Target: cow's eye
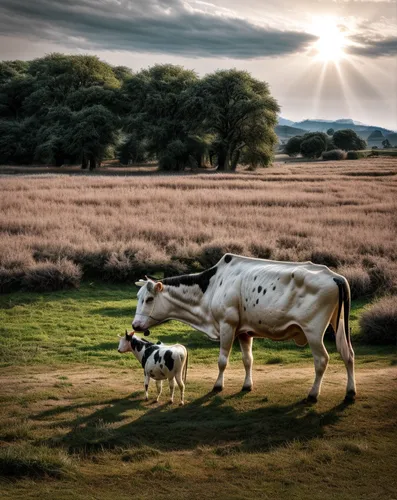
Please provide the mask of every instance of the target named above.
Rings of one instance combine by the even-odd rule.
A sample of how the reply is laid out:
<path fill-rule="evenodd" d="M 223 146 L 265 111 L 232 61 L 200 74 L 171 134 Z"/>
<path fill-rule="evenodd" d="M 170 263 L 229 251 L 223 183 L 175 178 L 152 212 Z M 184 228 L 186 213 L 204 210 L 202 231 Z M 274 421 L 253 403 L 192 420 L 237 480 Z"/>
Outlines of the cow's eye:
<path fill-rule="evenodd" d="M 152 297 L 150 297 L 146 299 L 146 303 L 149 303 L 153 301 L 155 299 Z"/>

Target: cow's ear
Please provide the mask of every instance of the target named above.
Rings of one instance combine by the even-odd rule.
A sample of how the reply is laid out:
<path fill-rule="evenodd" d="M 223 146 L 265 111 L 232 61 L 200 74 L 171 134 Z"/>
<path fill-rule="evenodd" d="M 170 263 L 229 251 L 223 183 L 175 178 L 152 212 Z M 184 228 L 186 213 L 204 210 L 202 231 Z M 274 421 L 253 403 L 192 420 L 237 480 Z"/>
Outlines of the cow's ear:
<path fill-rule="evenodd" d="M 135 285 L 139 287 L 140 287 L 144 286 L 147 282 L 144 280 L 140 280 L 136 282 L 135 281 Z"/>
<path fill-rule="evenodd" d="M 155 292 L 159 292 L 163 291 L 164 287 L 163 283 L 159 281 L 157 282 L 156 282 L 154 286 L 154 290 Z"/>

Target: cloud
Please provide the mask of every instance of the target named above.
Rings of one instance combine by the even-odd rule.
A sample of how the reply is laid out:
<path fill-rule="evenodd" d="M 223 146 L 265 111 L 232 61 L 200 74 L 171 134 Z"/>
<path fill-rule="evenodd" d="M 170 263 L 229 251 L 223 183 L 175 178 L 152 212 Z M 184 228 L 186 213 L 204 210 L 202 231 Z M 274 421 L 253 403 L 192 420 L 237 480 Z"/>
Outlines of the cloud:
<path fill-rule="evenodd" d="M 223 57 L 243 59 L 278 56 L 300 52 L 317 38 L 312 35 L 300 31 L 286 30 L 282 31 L 268 26 L 257 25 L 237 15 L 228 9 L 218 7 L 207 1 L 161 0 L 55 0 L 37 0 L 30 2 L 23 0 L 0 0 L 0 30 L 3 35 L 24 37 L 26 39 L 52 42 L 75 49 L 92 50 L 116 50 L 151 53 L 163 53 L 199 57 Z"/>
<path fill-rule="evenodd" d="M 369 57 L 371 58 L 384 57 L 388 57 L 397 55 L 397 36 L 388 36 L 380 38 L 371 36 L 371 35 L 362 34 L 349 37 L 350 41 L 355 42 L 355 45 L 351 45 L 345 50 L 351 54 Z"/>

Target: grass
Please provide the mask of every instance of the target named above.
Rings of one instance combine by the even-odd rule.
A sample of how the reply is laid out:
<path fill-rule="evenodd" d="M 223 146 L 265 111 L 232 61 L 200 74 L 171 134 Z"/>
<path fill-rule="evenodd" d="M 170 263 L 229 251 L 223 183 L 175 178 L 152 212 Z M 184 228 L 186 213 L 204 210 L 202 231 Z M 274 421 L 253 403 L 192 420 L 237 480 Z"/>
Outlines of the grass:
<path fill-rule="evenodd" d="M 236 174 L 137 175 L 133 176 L 87 175 L 31 175 L 2 177 L 0 189 L 0 292 L 22 287 L 39 289 L 41 282 L 46 288 L 77 285 L 82 272 L 86 280 L 101 276 L 110 281 L 130 282 L 148 272 L 161 271 L 171 274 L 202 269 L 215 263 L 226 251 L 266 258 L 297 261 L 311 260 L 345 270 L 352 268 L 360 284 L 355 289 L 363 296 L 373 294 L 375 289 L 367 273 L 375 265 L 382 266 L 393 287 L 397 289 L 397 249 L 394 241 L 397 179 L 397 164 L 394 158 L 364 158 L 357 161 L 280 164 L 255 172 L 241 170 Z"/>
<path fill-rule="evenodd" d="M 396 487 L 394 470 L 396 390 L 392 373 L 395 356 L 390 347 L 380 346 L 370 348 L 353 340 L 357 358 L 358 402 L 352 406 L 343 405 L 345 371 L 332 343 L 328 343 L 331 359 L 320 401 L 316 407 L 301 404 L 313 378 L 313 364 L 310 352 L 287 343 L 254 340 L 254 391 L 248 394 L 240 392 L 243 376 L 241 355 L 236 345 L 226 375 L 226 389 L 220 396 L 210 393 L 217 371 L 218 346 L 185 325 L 171 322 L 152 330 L 153 339 L 187 344 L 190 354 L 185 407 L 153 402 L 155 389 L 151 388 L 149 403 L 144 401 L 142 369 L 132 356 L 117 354 L 117 336 L 130 324 L 136 303 L 134 287 L 115 284 L 83 283 L 80 289 L 48 293 L 15 293 L 0 296 L 1 347 L 0 482 L 2 498 L 81 499 L 91 497 L 106 500 L 112 498 L 168 499 L 201 498 L 204 490 L 206 498 L 253 498 L 264 492 L 270 497 L 343 499 L 347 496 L 388 499 Z M 359 316 L 368 302 L 361 300 L 354 303 L 352 313 L 353 335 L 357 336 Z"/>
<path fill-rule="evenodd" d="M 117 352 L 118 340 L 117 335 L 123 334 L 126 329 L 130 330 L 136 306 L 136 287 L 132 285 L 117 285 L 90 282 L 83 284 L 80 289 L 38 294 L 22 292 L 0 296 L 0 366 L 19 364 L 30 365 L 34 364 L 87 363 L 97 366 L 136 366 L 136 360 L 130 355 L 121 355 Z M 189 349 L 192 362 L 203 364 L 217 364 L 219 345 L 210 341 L 205 335 L 179 322 L 169 322 L 153 329 L 150 338 L 155 341 L 159 339 L 167 343 L 183 342 Z M 295 363 L 311 358 L 309 347 L 297 348 L 293 342 L 275 342 L 264 339 L 257 339 L 254 343 L 254 356 L 257 361 L 264 364 Z M 355 345 L 360 355 L 359 361 L 391 355 L 388 346 L 373 348 L 363 345 Z M 359 334 L 358 319 L 368 301 L 360 300 L 353 303 L 351 318 L 353 338 Z M 231 362 L 241 363 L 241 354 L 237 341 L 231 356 Z M 59 379 L 54 381 L 54 388 L 66 388 L 71 386 L 71 381 Z M 332 341 L 329 345 L 332 358 L 339 359 Z"/>

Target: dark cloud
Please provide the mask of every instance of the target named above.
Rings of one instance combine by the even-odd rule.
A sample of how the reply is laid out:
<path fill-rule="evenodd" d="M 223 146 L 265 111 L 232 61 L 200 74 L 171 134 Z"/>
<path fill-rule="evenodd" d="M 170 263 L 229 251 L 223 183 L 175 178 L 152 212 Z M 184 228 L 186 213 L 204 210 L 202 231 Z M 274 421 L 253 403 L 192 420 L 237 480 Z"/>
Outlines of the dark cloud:
<path fill-rule="evenodd" d="M 349 37 L 350 41 L 357 43 L 359 45 L 353 45 L 346 49 L 350 54 L 365 56 L 373 58 L 394 56 L 397 55 L 397 36 L 391 36 L 380 38 L 375 38 L 363 34 Z"/>
<path fill-rule="evenodd" d="M 316 39 L 313 35 L 296 31 L 282 31 L 267 27 L 259 26 L 241 18 L 233 17 L 231 12 L 206 2 L 192 0 L 188 3 L 181 0 L 87 0 L 37 0 L 30 2 L 23 0 L 0 0 L 0 31 L 3 35 L 18 36 L 33 40 L 48 41 L 72 48 L 79 48 L 87 50 L 121 50 L 141 52 L 163 53 L 187 56 L 208 57 L 225 57 L 245 59 L 296 53 L 304 49 Z"/>

